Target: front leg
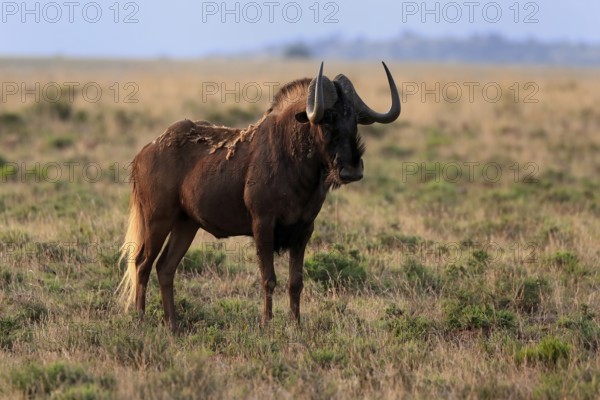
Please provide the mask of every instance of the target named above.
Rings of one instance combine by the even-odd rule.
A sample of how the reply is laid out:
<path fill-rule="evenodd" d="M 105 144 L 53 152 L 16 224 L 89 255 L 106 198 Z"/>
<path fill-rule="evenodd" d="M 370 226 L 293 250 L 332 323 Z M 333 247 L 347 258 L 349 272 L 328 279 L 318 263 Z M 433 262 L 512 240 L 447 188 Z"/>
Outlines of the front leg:
<path fill-rule="evenodd" d="M 297 242 L 293 244 L 290 248 L 289 277 L 288 287 L 289 293 L 291 315 L 300 323 L 300 303 L 301 293 L 303 289 L 303 273 L 304 255 L 307 244 L 312 234 L 314 228 L 314 224 L 310 222 L 302 231 L 298 238 Z"/>
<path fill-rule="evenodd" d="M 276 278 L 274 268 L 274 223 L 272 219 L 264 218 L 256 218 L 253 222 L 253 235 L 255 240 L 261 275 L 264 292 L 264 304 L 262 320 L 263 325 L 269 322 L 273 318 L 272 307 L 272 298 L 274 289 L 276 285 Z"/>

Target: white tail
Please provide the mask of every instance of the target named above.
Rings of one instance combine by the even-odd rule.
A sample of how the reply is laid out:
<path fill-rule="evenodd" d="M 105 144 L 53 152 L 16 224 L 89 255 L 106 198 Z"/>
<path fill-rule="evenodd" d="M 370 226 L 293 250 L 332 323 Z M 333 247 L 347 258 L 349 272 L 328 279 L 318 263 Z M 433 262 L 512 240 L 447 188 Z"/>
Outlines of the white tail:
<path fill-rule="evenodd" d="M 123 244 L 120 249 L 120 256 L 117 265 L 121 265 L 121 261 L 125 260 L 127 268 L 123 277 L 117 289 L 119 300 L 122 304 L 126 312 L 134 301 L 137 282 L 137 275 L 136 260 L 143 247 L 144 229 L 144 222 L 141 207 L 134 187 L 132 194 L 130 206 L 130 212 L 128 222 L 128 226 Z"/>

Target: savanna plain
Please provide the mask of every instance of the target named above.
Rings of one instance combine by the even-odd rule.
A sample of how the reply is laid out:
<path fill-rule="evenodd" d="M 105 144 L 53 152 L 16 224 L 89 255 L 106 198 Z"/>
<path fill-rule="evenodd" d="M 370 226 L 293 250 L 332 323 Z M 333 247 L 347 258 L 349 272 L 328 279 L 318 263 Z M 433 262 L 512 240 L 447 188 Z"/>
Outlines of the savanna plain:
<path fill-rule="evenodd" d="M 162 133 L 170 123 L 185 118 L 241 127 L 257 121 L 268 107 L 273 86 L 317 73 L 317 61 L 270 60 L 138 61 L 0 59 L 3 88 L 0 117 L 0 397 L 73 399 L 268 398 L 481 398 L 594 399 L 600 397 L 600 272 L 600 84 L 597 71 L 530 67 L 388 64 L 403 95 L 403 113 L 394 124 L 359 127 L 366 146 L 364 179 L 329 193 L 306 254 L 301 327 L 288 316 L 287 255 L 276 257 L 277 286 L 274 297 L 274 320 L 266 327 L 260 325 L 262 292 L 251 238 L 236 238 L 219 241 L 200 231 L 178 270 L 174 287 L 181 332 L 174 336 L 161 324 L 162 310 L 155 274 L 150 281 L 146 319 L 140 323 L 133 311 L 123 312 L 114 293 L 125 267 L 117 265 L 118 250 L 125 232 L 130 191 L 129 162 L 142 147 Z M 369 106 L 384 112 L 389 106 L 389 89 L 380 63 L 325 62 L 325 75 L 347 74 Z"/>

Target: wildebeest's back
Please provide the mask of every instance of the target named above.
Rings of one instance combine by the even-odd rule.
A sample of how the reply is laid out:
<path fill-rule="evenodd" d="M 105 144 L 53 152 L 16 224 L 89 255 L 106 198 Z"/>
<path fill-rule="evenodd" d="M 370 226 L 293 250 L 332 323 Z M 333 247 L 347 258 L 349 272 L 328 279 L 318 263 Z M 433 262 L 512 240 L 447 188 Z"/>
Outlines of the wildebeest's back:
<path fill-rule="evenodd" d="M 134 179 L 145 182 L 145 187 L 138 187 L 141 197 L 150 197 L 154 200 L 149 204 L 160 204 L 154 212 L 160 214 L 164 210 L 175 209 L 186 214 L 197 222 L 206 230 L 218 237 L 236 234 L 249 234 L 251 230 L 250 218 L 243 199 L 245 176 L 248 169 L 249 145 L 254 133 L 250 131 L 216 126 L 206 121 L 181 120 L 173 124 L 158 138 L 139 153 L 134 162 Z"/>

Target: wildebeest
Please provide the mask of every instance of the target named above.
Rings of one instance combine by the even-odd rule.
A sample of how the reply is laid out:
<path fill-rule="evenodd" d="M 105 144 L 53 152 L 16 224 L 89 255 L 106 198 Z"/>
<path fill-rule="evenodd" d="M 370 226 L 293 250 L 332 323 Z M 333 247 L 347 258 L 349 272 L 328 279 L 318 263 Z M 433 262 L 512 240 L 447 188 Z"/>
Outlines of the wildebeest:
<path fill-rule="evenodd" d="M 401 108 L 397 87 L 387 66 L 383 63 L 391 92 L 392 104 L 388 113 L 376 113 L 362 101 L 348 78 L 340 74 L 333 81 L 324 76 L 322 63 L 317 77 L 297 80 L 283 86 L 275 96 L 270 107 L 260 120 L 246 129 L 238 129 L 216 126 L 208 122 L 184 120 L 174 123 L 158 138 L 144 147 L 134 158 L 131 170 L 133 185 L 128 226 L 120 258 L 126 260 L 127 270 L 119 287 L 126 308 L 135 300 L 137 310 L 143 318 L 147 285 L 152 266 L 155 262 L 161 292 L 165 323 L 173 330 L 177 329 L 173 287 L 176 269 L 200 227 L 218 238 L 243 235 L 254 237 L 264 292 L 263 324 L 272 318 L 272 295 L 277 282 L 274 267 L 274 252 L 289 250 L 290 256 L 288 285 L 291 313 L 295 319 L 300 320 L 300 298 L 303 287 L 303 272 L 304 252 L 314 227 L 314 222 L 330 189 L 359 180 L 363 177 L 362 155 L 365 149 L 357 130 L 357 124 L 390 123 L 398 118 Z"/>

